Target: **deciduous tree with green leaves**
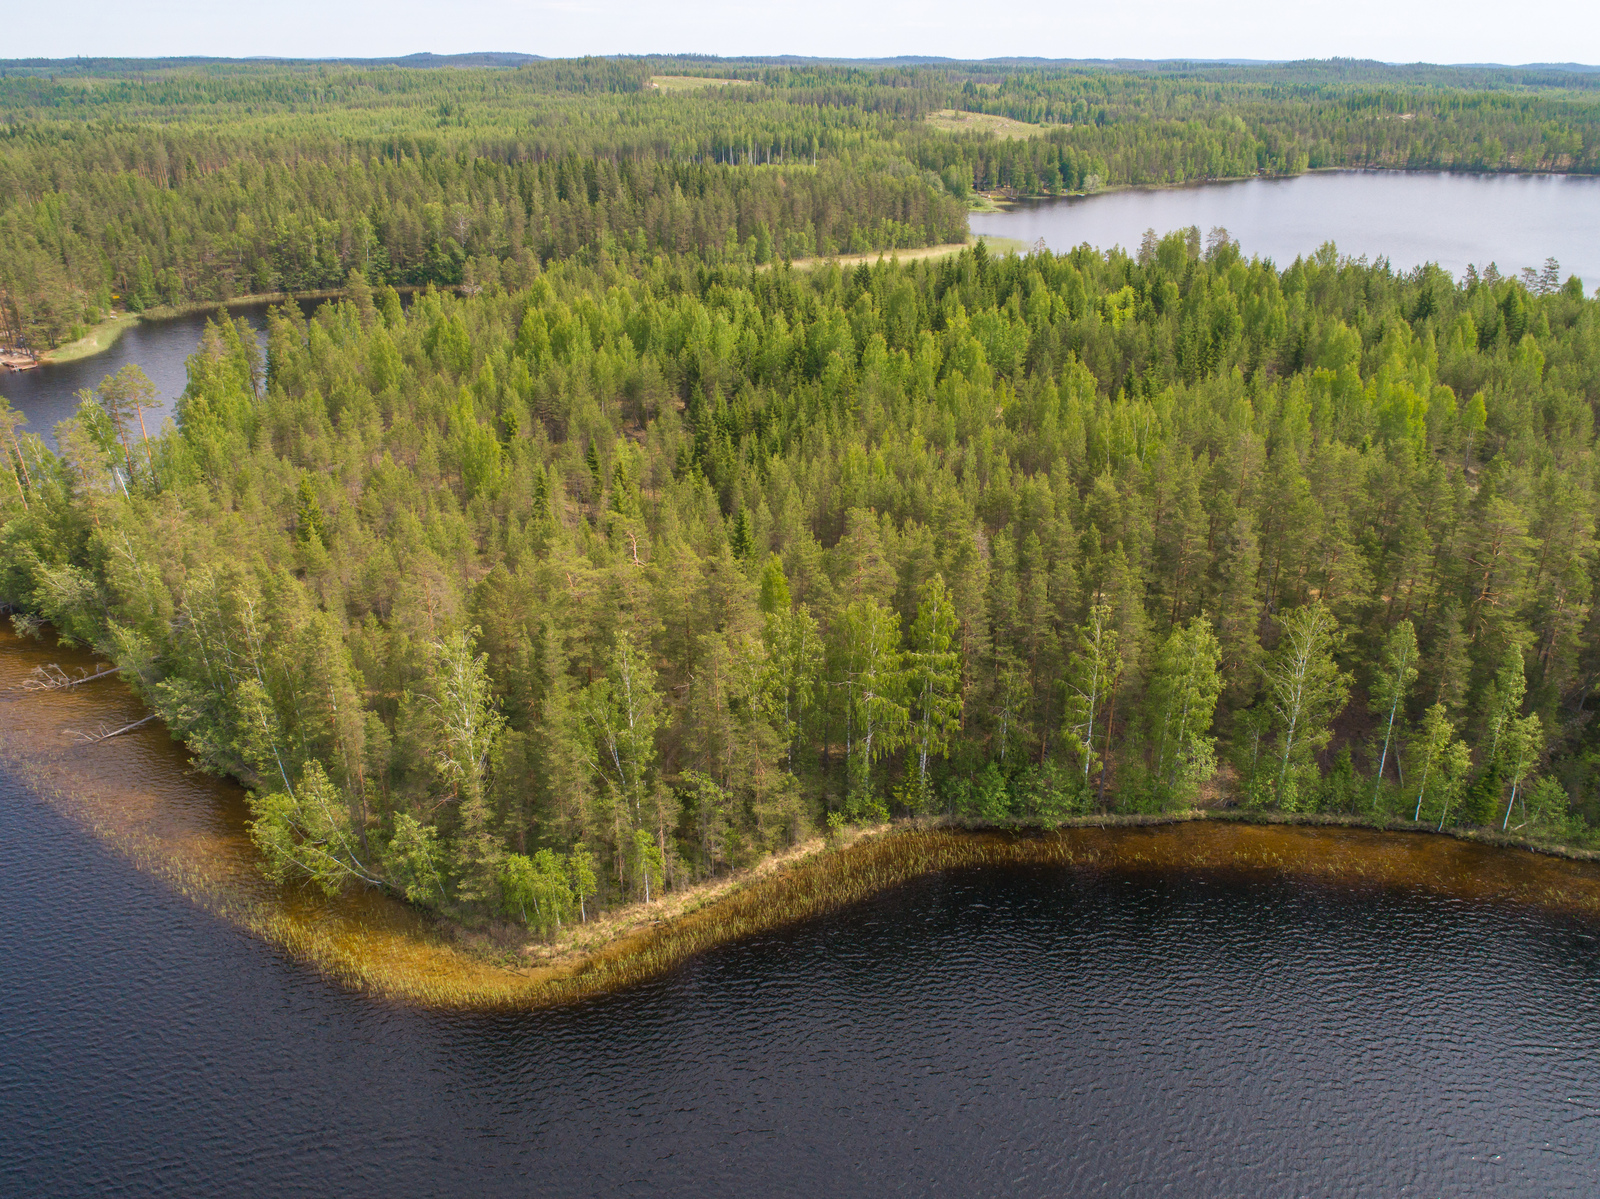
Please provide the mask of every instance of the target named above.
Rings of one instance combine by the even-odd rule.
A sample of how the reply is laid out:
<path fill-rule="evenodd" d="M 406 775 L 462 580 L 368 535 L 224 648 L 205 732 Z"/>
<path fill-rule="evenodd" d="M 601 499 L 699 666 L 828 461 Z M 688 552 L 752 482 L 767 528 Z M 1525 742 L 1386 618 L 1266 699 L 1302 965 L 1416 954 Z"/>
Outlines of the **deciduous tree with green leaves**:
<path fill-rule="evenodd" d="M 1209 734 L 1223 685 L 1218 668 L 1221 652 L 1209 620 L 1202 614 L 1173 629 L 1158 655 L 1149 686 L 1150 722 L 1153 743 L 1153 777 L 1157 787 L 1177 802 L 1190 802 L 1216 769 L 1214 739 Z"/>
<path fill-rule="evenodd" d="M 953 603 L 941 574 L 934 574 L 921 589 L 916 617 L 910 631 L 910 648 L 907 658 L 908 691 L 916 757 L 916 784 L 919 806 L 930 800 L 929 777 L 930 759 L 935 755 L 944 756 L 961 720 L 961 662 L 957 642 L 959 627 Z"/>
<path fill-rule="evenodd" d="M 1304 761 L 1326 744 L 1332 735 L 1331 722 L 1343 708 L 1348 698 L 1348 676 L 1338 667 L 1334 654 L 1340 642 L 1338 623 L 1320 600 L 1290 610 L 1279 619 L 1279 642 L 1264 670 L 1266 699 L 1278 725 L 1281 749 L 1277 786 L 1278 803 L 1287 811 L 1299 808 L 1298 789 L 1290 772 L 1292 764 Z"/>
<path fill-rule="evenodd" d="M 1414 627 L 1410 620 L 1401 620 L 1388 634 L 1376 669 L 1370 694 L 1372 711 L 1384 722 L 1384 735 L 1376 777 L 1377 783 L 1374 793 L 1374 807 L 1381 787 L 1396 718 L 1400 714 L 1418 675 L 1417 658 L 1417 645 Z"/>
<path fill-rule="evenodd" d="M 1118 651 L 1118 633 L 1112 624 L 1112 605 L 1103 599 L 1091 605 L 1086 621 L 1078 629 L 1076 649 L 1069 660 L 1063 726 L 1063 739 L 1080 766 L 1083 783 L 1087 789 L 1091 772 L 1103 763 L 1103 754 L 1108 740 L 1106 710 L 1123 670 L 1123 660 Z"/>
<path fill-rule="evenodd" d="M 856 818 L 884 819 L 888 811 L 872 788 L 871 769 L 874 762 L 901 746 L 907 734 L 911 717 L 905 704 L 906 675 L 903 666 L 898 615 L 874 598 L 852 601 L 840 615 L 837 633 L 838 686 L 844 691 L 849 813 Z"/>

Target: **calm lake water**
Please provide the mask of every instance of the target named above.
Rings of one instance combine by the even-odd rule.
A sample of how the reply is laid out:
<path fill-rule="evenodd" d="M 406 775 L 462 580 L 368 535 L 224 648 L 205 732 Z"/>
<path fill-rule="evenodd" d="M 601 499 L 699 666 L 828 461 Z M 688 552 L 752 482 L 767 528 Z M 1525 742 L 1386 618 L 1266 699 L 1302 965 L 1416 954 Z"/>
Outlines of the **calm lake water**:
<path fill-rule="evenodd" d="M 111 348 L 98 355 L 62 364 L 46 364 L 32 370 L 17 372 L 0 370 L 0 393 L 28 417 L 28 430 L 42 436 L 54 446 L 53 425 L 73 415 L 78 407 L 77 391 L 94 388 L 128 362 L 137 363 L 155 384 L 161 406 L 146 413 L 147 430 L 154 437 L 187 385 L 186 360 L 196 351 L 210 313 L 197 313 L 162 321 L 138 323 L 125 330 Z M 264 343 L 267 306 L 232 309 L 230 317 L 249 326 Z"/>
<path fill-rule="evenodd" d="M 1345 256 L 1387 257 L 1399 271 L 1434 261 L 1459 279 L 1470 262 L 1481 270 L 1492 261 L 1505 276 L 1556 257 L 1565 276 L 1577 274 L 1591 295 L 1600 285 L 1600 178 L 1538 175 L 1470 175 L 1429 172 L 1338 171 L 1174 189 L 1124 191 L 1089 197 L 1026 202 L 1002 213 L 973 213 L 972 232 L 1035 242 L 1041 237 L 1052 251 L 1065 251 L 1084 243 L 1106 250 L 1117 245 L 1135 251 L 1147 228 L 1164 233 L 1197 225 L 1204 234 L 1217 225 L 1227 228 L 1248 255 L 1268 256 L 1282 268 L 1331 240 Z"/>
<path fill-rule="evenodd" d="M 6 775 L 0 779 L 0 1192 L 19 1195 L 775 1195 L 1592 1196 L 1600 1186 L 1600 945 L 1594 925 L 1500 905 L 1222 877 L 1165 879 L 1041 868 L 929 877 L 832 917 L 709 953 L 653 984 L 567 1009 L 494 1017 L 421 1013 L 345 992 L 141 874 Z"/>

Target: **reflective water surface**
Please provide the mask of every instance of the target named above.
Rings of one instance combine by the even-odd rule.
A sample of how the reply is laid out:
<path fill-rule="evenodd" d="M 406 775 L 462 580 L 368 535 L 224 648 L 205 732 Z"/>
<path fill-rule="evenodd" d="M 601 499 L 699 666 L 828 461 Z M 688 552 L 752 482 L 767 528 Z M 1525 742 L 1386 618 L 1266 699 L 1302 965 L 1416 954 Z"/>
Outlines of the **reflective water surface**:
<path fill-rule="evenodd" d="M 1591 295 L 1600 284 L 1600 178 L 1539 175 L 1471 175 L 1434 172 L 1339 171 L 1169 189 L 1132 190 L 1079 198 L 1025 202 L 1001 213 L 973 213 L 970 222 L 973 233 L 1020 239 L 1031 244 L 1042 238 L 1050 249 L 1061 253 L 1085 242 L 1102 250 L 1117 245 L 1135 251 L 1148 227 L 1162 234 L 1175 229 L 1226 227 L 1247 254 L 1272 258 L 1282 268 L 1331 239 L 1346 256 L 1388 257 L 1398 271 L 1433 261 L 1459 278 L 1471 262 L 1481 270 L 1492 261 L 1506 276 L 1556 257 L 1563 276 L 1578 274 Z"/>

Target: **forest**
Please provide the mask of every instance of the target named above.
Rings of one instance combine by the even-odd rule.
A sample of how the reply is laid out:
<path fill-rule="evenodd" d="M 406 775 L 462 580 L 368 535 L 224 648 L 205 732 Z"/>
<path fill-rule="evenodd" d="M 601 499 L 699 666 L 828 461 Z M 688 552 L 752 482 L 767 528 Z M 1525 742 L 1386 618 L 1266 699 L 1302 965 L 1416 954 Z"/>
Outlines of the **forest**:
<path fill-rule="evenodd" d="M 353 268 L 375 287 L 522 287 L 555 261 L 607 259 L 636 274 L 656 257 L 692 256 L 709 264 L 755 264 L 962 241 L 974 191 L 1016 197 L 1352 166 L 1591 173 L 1600 168 L 1600 74 L 1554 69 L 1395 67 L 1340 61 L 1259 66 L 995 63 L 918 65 L 640 57 L 439 68 L 378 63 L 0 62 L 0 343 L 42 351 L 74 339 L 107 314 L 266 294 L 337 290 Z M 1023 121 L 1027 136 L 951 132 L 928 124 L 929 114 L 952 109 Z M 661 88 L 659 76 L 707 86 Z"/>
<path fill-rule="evenodd" d="M 193 356 L 176 423 L 160 434 L 141 422 L 149 386 L 133 367 L 107 379 L 56 432 L 57 452 L 0 405 L 0 598 L 22 631 L 54 630 L 109 657 L 202 765 L 245 781 L 266 869 L 334 891 L 364 882 L 468 919 L 509 918 L 537 931 L 737 869 L 819 832 L 910 815 L 1002 821 L 1222 807 L 1500 830 L 1537 841 L 1590 842 L 1599 758 L 1588 708 L 1600 663 L 1593 599 L 1600 302 L 1554 268 L 1528 280 L 1348 261 L 1332 246 L 1286 266 L 1244 257 L 1225 231 L 1191 229 L 1124 251 L 992 256 L 980 245 L 943 259 L 795 269 L 780 258 L 647 254 L 614 240 L 403 300 L 389 272 L 343 263 L 342 296 L 306 318 L 294 304 L 274 312 L 266 350 L 220 315 Z M 652 166 L 733 179 L 734 166 Z"/>

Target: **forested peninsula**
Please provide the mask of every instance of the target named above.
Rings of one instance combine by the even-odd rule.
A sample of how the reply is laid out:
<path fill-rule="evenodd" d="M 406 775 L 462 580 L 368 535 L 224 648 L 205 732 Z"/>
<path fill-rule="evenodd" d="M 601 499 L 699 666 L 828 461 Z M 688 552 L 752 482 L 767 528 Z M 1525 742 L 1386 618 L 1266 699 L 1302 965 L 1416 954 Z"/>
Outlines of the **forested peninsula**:
<path fill-rule="evenodd" d="M 276 166 L 230 150 L 216 166 L 118 186 L 179 212 L 212 187 L 276 211 L 253 231 L 327 221 L 313 258 L 343 293 L 309 318 L 291 304 L 272 314 L 266 353 L 223 314 L 205 332 L 172 428 L 145 429 L 137 370 L 109 378 L 47 444 L 0 404 L 0 604 L 106 656 L 201 763 L 250 787 L 256 844 L 271 877 L 325 887 L 377 886 L 465 921 L 512 920 L 537 932 L 737 870 L 820 832 L 912 814 L 1026 822 L 1219 808 L 1503 830 L 1535 842 L 1590 843 L 1597 756 L 1588 707 L 1600 659 L 1592 596 L 1600 307 L 1575 278 L 1395 270 L 1324 250 L 1287 266 L 1245 257 L 1223 229 L 1149 236 L 1137 250 L 994 257 L 981 244 L 944 259 L 897 263 L 892 247 L 961 234 L 966 173 L 1012 153 L 1078 153 L 1074 127 L 1034 139 L 892 131 L 937 99 L 1063 121 L 1077 113 L 1046 98 L 1094 87 L 1135 107 L 1267 87 L 1252 76 L 1073 74 L 956 85 L 942 72 L 765 67 L 746 84 L 646 97 L 635 84 L 654 68 L 623 62 L 466 73 L 456 87 L 479 96 L 535 78 L 583 97 L 590 122 L 557 155 L 474 156 L 500 134 L 481 110 L 435 105 L 437 153 L 362 156 L 376 112 L 309 72 L 200 71 L 155 79 L 9 77 L 7 171 L 76 154 L 87 176 L 112 178 L 110 146 L 188 138 L 284 148 L 287 129 L 326 128 Z M 385 242 L 364 197 L 350 227 L 338 215 L 345 182 L 378 168 L 444 188 L 464 238 Z M 887 250 L 875 265 L 790 267 L 796 196 Z M 59 86 L 96 94 L 130 129 L 90 146 L 19 102 Z M 1588 121 L 1581 87 L 1557 100 L 1501 80 L 1478 107 L 1521 129 L 1548 103 Z M 628 226 L 628 176 L 718 238 L 667 243 L 647 221 Z M 767 141 L 674 141 L 667 130 L 713 127 L 743 106 L 751 122 L 790 113 Z M 1173 129 L 1138 120 L 1155 162 L 1191 153 L 1209 118 Z M 173 288 L 227 288 L 227 269 L 274 261 L 242 243 L 232 265 L 213 254 Z M 96 253 L 61 276 L 120 288 L 117 240 L 97 234 Z M 406 307 L 396 287 L 448 240 L 459 251 Z M 1316 96 L 1369 86 L 1358 73 L 1303 88 L 1351 127 L 1361 106 Z M 7 237 L 49 205 L 7 179 Z M 1595 141 L 1583 132 L 1558 165 L 1593 168 Z M 1415 78 L 1405 112 L 1450 84 Z M 240 211 L 201 204 L 239 239 Z M 776 95 L 811 71 L 810 101 Z"/>

